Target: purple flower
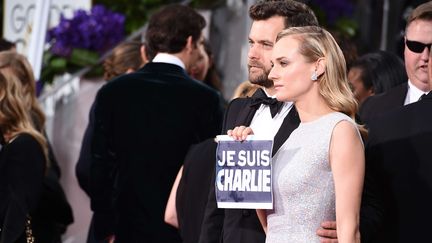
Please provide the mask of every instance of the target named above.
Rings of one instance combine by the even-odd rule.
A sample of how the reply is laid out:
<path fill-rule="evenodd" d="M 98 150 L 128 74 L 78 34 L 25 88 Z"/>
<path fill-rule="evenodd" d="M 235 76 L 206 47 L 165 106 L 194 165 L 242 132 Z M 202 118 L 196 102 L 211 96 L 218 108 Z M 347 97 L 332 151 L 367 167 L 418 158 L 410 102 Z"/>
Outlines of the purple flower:
<path fill-rule="evenodd" d="M 101 5 L 95 5 L 90 11 L 89 13 L 83 10 L 76 10 L 72 19 L 67 19 L 62 15 L 58 25 L 48 31 L 47 40 L 52 44 L 51 49 L 52 53 L 61 56 L 68 57 L 74 48 L 80 48 L 95 51 L 101 54 L 112 48 L 124 38 L 124 25 L 125 19 L 124 15 L 110 11 Z"/>
<path fill-rule="evenodd" d="M 311 0 L 310 3 L 312 6 L 316 6 L 322 10 L 326 15 L 326 17 L 328 24 L 333 25 L 339 18 L 344 17 L 351 17 L 353 14 L 354 8 L 353 4 L 351 0 Z"/>

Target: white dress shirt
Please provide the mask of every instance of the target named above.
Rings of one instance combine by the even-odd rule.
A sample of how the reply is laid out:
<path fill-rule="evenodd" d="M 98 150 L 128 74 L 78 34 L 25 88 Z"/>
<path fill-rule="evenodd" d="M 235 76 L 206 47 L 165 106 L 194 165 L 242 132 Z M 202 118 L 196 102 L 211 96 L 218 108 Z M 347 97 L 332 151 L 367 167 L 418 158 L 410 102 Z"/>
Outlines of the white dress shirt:
<path fill-rule="evenodd" d="M 418 101 L 420 97 L 424 94 L 426 94 L 429 92 L 425 92 L 419 89 L 415 86 L 414 86 L 410 80 L 408 80 L 408 91 L 405 100 L 404 105 L 407 105 Z"/>
<path fill-rule="evenodd" d="M 154 58 L 152 61 L 152 62 L 159 63 L 167 63 L 176 65 L 181 67 L 184 69 L 185 69 L 185 65 L 181 59 L 176 56 L 166 53 L 158 53 Z"/>
<path fill-rule="evenodd" d="M 284 103 L 279 112 L 272 118 L 269 106 L 262 104 L 257 110 L 251 122 L 250 127 L 254 133 L 254 135 L 265 138 L 271 139 L 273 140 L 281 125 L 286 116 L 289 112 L 293 106 L 293 102 L 284 102 Z"/>

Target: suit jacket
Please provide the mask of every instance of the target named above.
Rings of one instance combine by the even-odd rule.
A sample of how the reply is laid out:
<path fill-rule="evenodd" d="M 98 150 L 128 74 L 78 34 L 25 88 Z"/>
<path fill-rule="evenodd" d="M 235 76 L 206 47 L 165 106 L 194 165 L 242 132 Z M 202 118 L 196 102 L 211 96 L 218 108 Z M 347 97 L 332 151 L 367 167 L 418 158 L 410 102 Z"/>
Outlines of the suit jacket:
<path fill-rule="evenodd" d="M 382 202 L 383 222 L 376 242 L 429 242 L 432 213 L 432 161 L 431 157 L 432 139 L 432 91 L 420 101 L 400 108 L 370 122 L 370 135 L 366 150 L 366 158 L 374 179 L 375 187 L 381 197 Z"/>
<path fill-rule="evenodd" d="M 265 241 L 265 235 L 257 216 L 255 210 L 245 209 L 218 209 L 215 196 L 214 183 L 211 182 L 211 187 L 205 213 L 199 243 L 219 242 L 230 243 L 260 243 Z M 250 106 L 252 98 L 240 98 L 232 101 L 229 105 L 226 112 L 222 130 L 225 135 L 227 130 L 242 125 L 248 126 L 251 122 L 256 110 Z M 281 126 L 274 139 L 273 156 L 276 152 L 289 136 L 294 129 L 297 128 L 300 122 L 296 109 L 293 107 L 289 113 L 285 118 Z M 262 90 L 258 90 L 252 97 L 257 97 Z M 214 182 L 214 172 L 212 181 Z"/>
<path fill-rule="evenodd" d="M 95 122 L 94 121 L 94 109 L 95 105 L 93 103 L 90 109 L 89 116 L 89 121 L 83 136 L 80 153 L 75 169 L 76 176 L 80 187 L 84 190 L 90 198 L 90 171 L 92 158 L 91 147 L 91 137 L 94 131 Z M 109 241 L 107 240 L 96 240 L 94 226 L 94 221 L 93 215 L 90 223 L 89 231 L 88 232 L 87 243 L 97 243 L 95 242 L 104 243 Z"/>
<path fill-rule="evenodd" d="M 90 108 L 89 117 L 89 121 L 85 130 L 84 133 L 82 142 L 79 157 L 75 169 L 76 176 L 80 187 L 86 192 L 86 194 L 90 196 L 90 169 L 92 157 L 91 150 L 91 137 L 94 131 L 95 122 L 94 119 L 94 112 L 95 104 L 94 102 Z"/>
<path fill-rule="evenodd" d="M 94 213 L 94 223 L 96 238 L 101 240 L 113 232 L 116 236 L 116 242 L 181 242 L 177 230 L 164 223 L 164 211 L 171 188 L 188 148 L 192 145 L 217 134 L 221 123 L 222 113 L 220 105 L 220 96 L 210 88 L 190 78 L 182 68 L 176 65 L 164 63 L 149 63 L 136 72 L 118 77 L 101 88 L 96 97 L 94 113 L 95 123 L 93 134 L 91 134 L 92 148 L 92 164 L 90 170 L 90 186 L 91 206 Z"/>
<path fill-rule="evenodd" d="M 359 112 L 359 114 L 361 121 L 367 124 L 370 120 L 396 108 L 404 105 L 405 100 L 408 90 L 408 84 L 409 83 L 405 82 L 391 89 L 384 93 L 372 96 L 365 100 L 361 106 Z"/>

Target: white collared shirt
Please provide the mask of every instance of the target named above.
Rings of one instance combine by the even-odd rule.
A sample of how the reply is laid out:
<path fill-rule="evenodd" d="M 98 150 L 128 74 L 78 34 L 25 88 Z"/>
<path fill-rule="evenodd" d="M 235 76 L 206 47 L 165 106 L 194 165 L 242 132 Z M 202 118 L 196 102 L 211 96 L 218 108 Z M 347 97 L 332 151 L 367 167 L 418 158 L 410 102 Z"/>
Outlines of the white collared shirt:
<path fill-rule="evenodd" d="M 279 112 L 272 118 L 269 106 L 262 104 L 257 110 L 251 122 L 250 126 L 255 135 L 257 135 L 260 137 L 265 137 L 270 139 L 274 139 L 274 138 L 285 118 L 293 106 L 293 102 L 284 102 L 284 103 Z M 262 90 L 268 95 L 265 89 Z M 270 98 L 275 98 L 274 96 Z"/>
<path fill-rule="evenodd" d="M 420 97 L 424 94 L 426 94 L 429 92 L 425 92 L 419 89 L 414 85 L 412 83 L 409 79 L 408 82 L 408 91 L 405 100 L 404 105 L 407 105 L 418 101 Z"/>
<path fill-rule="evenodd" d="M 185 69 L 185 65 L 181 60 L 181 59 L 176 56 L 166 53 L 158 53 L 154 58 L 152 61 L 152 62 L 159 63 L 166 63 L 173 64 L 179 66 L 184 69 Z"/>
<path fill-rule="evenodd" d="M 250 126 L 255 135 L 257 135 L 260 137 L 265 137 L 273 140 L 275 136 L 283 122 L 283 121 L 293 106 L 293 102 L 284 102 L 283 106 L 277 114 L 272 118 L 269 106 L 262 104 L 256 112 L 251 122 Z"/>

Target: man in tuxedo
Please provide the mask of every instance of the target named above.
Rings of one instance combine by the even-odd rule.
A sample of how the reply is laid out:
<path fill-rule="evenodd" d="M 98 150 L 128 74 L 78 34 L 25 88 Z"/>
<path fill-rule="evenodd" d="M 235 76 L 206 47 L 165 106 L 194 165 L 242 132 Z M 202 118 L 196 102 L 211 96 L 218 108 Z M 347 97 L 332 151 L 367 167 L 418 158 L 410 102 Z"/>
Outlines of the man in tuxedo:
<path fill-rule="evenodd" d="M 374 242 L 386 243 L 411 242 L 425 242 L 430 240 L 430 221 L 432 217 L 432 162 L 430 149 L 432 148 L 432 91 L 419 101 L 396 109 L 370 121 L 369 138 L 366 148 L 366 159 L 372 185 L 380 197 L 380 204 L 378 204 L 382 214 L 382 227 L 378 229 L 378 234 Z M 432 74 L 432 56 L 429 56 L 429 74 Z M 428 83 L 432 88 L 432 79 Z"/>
<path fill-rule="evenodd" d="M 146 36 L 146 46 L 157 54 L 152 61 L 136 72 L 118 77 L 101 88 L 97 95 L 94 110 L 95 127 L 91 135 L 92 147 L 92 162 L 90 176 L 90 188 L 91 206 L 94 213 L 94 228 L 96 239 L 115 238 L 115 242 L 182 242 L 175 229 L 164 223 L 164 210 L 172 184 L 190 145 L 200 142 L 219 133 L 222 116 L 220 96 L 210 88 L 190 78 L 185 71 L 198 59 L 203 47 L 202 29 L 205 25 L 205 19 L 192 9 L 182 5 L 168 5 L 152 15 L 149 21 Z"/>
<path fill-rule="evenodd" d="M 275 93 L 272 81 L 267 78 L 272 66 L 270 60 L 274 42 L 278 33 L 284 29 L 293 26 L 299 26 L 318 25 L 317 19 L 311 9 L 302 3 L 290 1 L 259 1 L 250 7 L 249 14 L 253 21 L 250 31 L 249 38 L 250 48 L 248 54 L 249 79 L 251 83 L 256 84 L 262 87 L 249 98 L 241 98 L 233 100 L 228 106 L 223 124 L 222 134 L 226 134 L 228 130 L 242 125 L 251 127 L 256 135 L 265 134 L 274 136 L 273 154 L 275 153 L 298 125 L 300 121 L 296 111 L 291 102 L 287 103 L 279 103 L 269 98 Z M 265 242 L 265 234 L 254 210 L 246 209 L 219 209 L 216 202 L 213 178 L 200 235 L 200 243 L 222 242 L 227 243 L 252 243 Z"/>
<path fill-rule="evenodd" d="M 360 118 L 366 124 L 375 117 L 395 108 L 418 101 L 423 94 L 427 93 L 432 89 L 429 85 L 429 77 L 427 68 L 429 55 L 432 41 L 432 2 L 428 2 L 420 5 L 413 10 L 407 21 L 405 37 L 405 41 L 404 58 L 407 75 L 409 79 L 408 82 L 397 86 L 382 94 L 369 97 L 362 105 L 359 112 Z"/>

